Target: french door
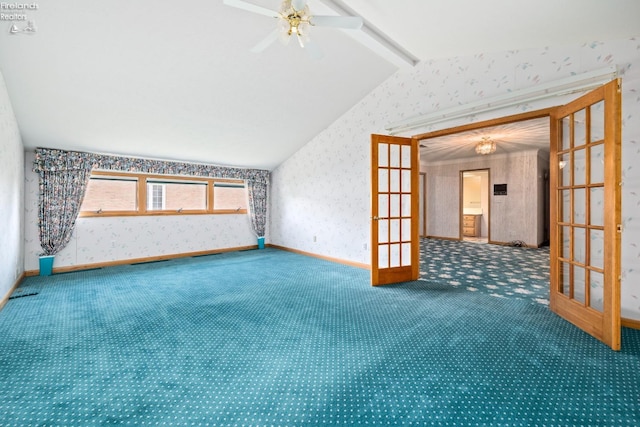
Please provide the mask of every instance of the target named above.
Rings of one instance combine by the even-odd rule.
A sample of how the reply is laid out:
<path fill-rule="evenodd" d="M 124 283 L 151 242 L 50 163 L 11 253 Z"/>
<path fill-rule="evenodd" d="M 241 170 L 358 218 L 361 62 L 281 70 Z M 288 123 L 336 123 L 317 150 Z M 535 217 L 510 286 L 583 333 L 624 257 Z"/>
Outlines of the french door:
<path fill-rule="evenodd" d="M 371 282 L 374 286 L 413 280 L 417 280 L 419 273 L 419 229 L 418 225 L 419 215 L 419 172 L 418 141 L 414 139 L 381 135 L 372 135 L 372 184 L 371 249 L 372 257 Z"/>
<path fill-rule="evenodd" d="M 550 272 L 550 309 L 559 315 L 616 350 L 620 350 L 620 293 L 621 173 L 620 161 L 621 149 L 621 109 L 620 80 L 615 80 L 551 112 L 550 171 L 551 199 Z"/>

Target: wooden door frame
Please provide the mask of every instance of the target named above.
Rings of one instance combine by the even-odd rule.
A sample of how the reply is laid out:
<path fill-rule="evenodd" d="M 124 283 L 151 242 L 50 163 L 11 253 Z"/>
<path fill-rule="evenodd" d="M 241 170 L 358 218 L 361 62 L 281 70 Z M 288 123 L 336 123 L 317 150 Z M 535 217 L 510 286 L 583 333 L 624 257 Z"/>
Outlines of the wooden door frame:
<path fill-rule="evenodd" d="M 426 172 L 419 171 L 419 179 L 422 183 L 423 187 L 422 186 L 423 191 L 419 196 L 419 204 L 420 202 L 420 198 L 422 198 L 423 220 L 422 228 L 423 230 L 423 234 L 419 235 L 419 238 L 426 237 L 427 235 L 427 180 L 427 176 Z"/>
<path fill-rule="evenodd" d="M 551 107 L 543 109 L 507 116 L 468 124 L 440 130 L 425 133 L 416 135 L 413 138 L 420 141 L 437 137 L 455 134 L 473 130 L 482 129 L 499 125 L 508 124 L 540 118 L 550 117 L 552 112 L 558 107 Z"/>
<path fill-rule="evenodd" d="M 487 214 L 487 242 L 491 243 L 491 208 L 490 210 L 491 202 L 490 186 L 491 178 L 491 169 L 487 167 L 483 168 L 460 170 L 459 173 L 459 239 L 460 241 L 464 240 L 463 230 L 464 226 L 463 224 L 464 208 L 464 174 L 468 172 L 480 172 L 487 171 L 487 195 L 488 199 Z"/>

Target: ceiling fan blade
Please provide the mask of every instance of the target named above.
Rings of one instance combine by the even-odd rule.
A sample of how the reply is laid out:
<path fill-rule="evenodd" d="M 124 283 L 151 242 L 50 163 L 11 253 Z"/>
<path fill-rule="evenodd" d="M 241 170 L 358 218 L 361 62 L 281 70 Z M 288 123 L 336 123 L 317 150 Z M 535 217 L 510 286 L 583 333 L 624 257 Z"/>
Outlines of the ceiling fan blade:
<path fill-rule="evenodd" d="M 279 31 L 277 30 L 272 31 L 270 34 L 257 44 L 251 49 L 251 52 L 258 53 L 262 52 L 263 51 L 274 42 L 279 38 Z"/>
<path fill-rule="evenodd" d="M 280 16 L 278 12 L 240 0 L 223 0 L 223 4 L 245 10 L 251 12 L 267 16 L 276 18 Z"/>
<path fill-rule="evenodd" d="M 322 51 L 316 44 L 311 41 L 310 41 L 305 44 L 305 49 L 311 58 L 315 60 L 320 60 L 324 57 L 324 53 Z"/>
<path fill-rule="evenodd" d="M 307 2 L 306 0 L 292 0 L 292 4 L 293 8 L 297 11 L 299 11 L 303 10 Z"/>
<path fill-rule="evenodd" d="M 363 21 L 361 17 L 351 16 L 311 16 L 310 23 L 315 26 L 329 27 L 347 29 L 359 29 L 363 26 Z"/>

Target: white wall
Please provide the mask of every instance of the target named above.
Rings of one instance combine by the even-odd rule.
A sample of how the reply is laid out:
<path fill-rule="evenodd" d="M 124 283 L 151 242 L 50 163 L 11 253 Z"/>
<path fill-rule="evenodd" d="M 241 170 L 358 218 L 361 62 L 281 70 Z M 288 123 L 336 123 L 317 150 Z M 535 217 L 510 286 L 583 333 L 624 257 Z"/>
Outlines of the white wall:
<path fill-rule="evenodd" d="M 640 38 L 590 43 L 585 45 L 479 54 L 474 56 L 434 60 L 397 72 L 275 170 L 272 176 L 271 233 L 273 243 L 314 253 L 362 263 L 370 263 L 370 255 L 364 244 L 369 242 L 370 195 L 370 133 L 385 133 L 384 125 L 410 117 L 502 94 L 515 90 L 616 64 L 620 67 L 623 78 L 623 218 L 622 267 L 623 273 L 622 297 L 623 317 L 640 319 L 640 270 L 637 265 L 640 255 L 640 215 L 636 207 L 640 205 L 640 100 L 638 93 L 640 89 Z M 419 133 L 566 103 L 577 96 L 568 96 L 517 106 L 474 117 L 461 119 L 418 130 L 414 133 Z M 313 235 L 319 236 L 317 242 L 313 242 Z"/>
<path fill-rule="evenodd" d="M 0 300 L 6 295 L 23 272 L 24 242 L 24 221 L 23 213 L 24 199 L 23 146 L 18 127 L 2 75 L 0 73 Z"/>
<path fill-rule="evenodd" d="M 54 261 L 54 268 L 118 261 L 158 256 L 249 246 L 257 244 L 256 238 L 251 229 L 248 215 L 186 215 L 184 216 L 166 216 L 79 218 L 69 245 L 57 254 Z M 25 208 L 26 225 L 25 230 L 25 267 L 27 271 L 39 269 L 38 257 L 41 252 L 37 224 L 38 200 L 38 175 L 32 171 L 32 164 L 36 154 L 30 151 L 25 154 L 25 189 L 26 193 Z"/>

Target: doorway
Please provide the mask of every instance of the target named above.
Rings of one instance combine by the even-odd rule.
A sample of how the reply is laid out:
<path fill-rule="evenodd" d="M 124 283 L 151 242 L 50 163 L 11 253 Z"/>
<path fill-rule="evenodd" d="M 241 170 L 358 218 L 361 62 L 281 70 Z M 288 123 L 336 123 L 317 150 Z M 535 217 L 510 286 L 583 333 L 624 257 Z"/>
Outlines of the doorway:
<path fill-rule="evenodd" d="M 461 226 L 460 235 L 461 240 L 476 243 L 488 243 L 490 230 L 490 206 L 489 201 L 490 169 L 481 169 L 479 170 L 472 170 L 462 171 L 460 180 L 461 184 L 460 192 L 462 199 L 460 206 L 460 222 Z"/>
<path fill-rule="evenodd" d="M 620 159 L 621 141 L 621 79 L 616 79 L 562 106 L 502 118 L 414 136 L 418 140 L 490 127 L 500 123 L 515 123 L 546 116 L 550 118 L 549 182 L 550 202 L 550 310 L 603 342 L 614 350 L 619 350 L 621 345 L 621 267 L 620 244 L 622 228 L 621 213 L 621 163 Z"/>

